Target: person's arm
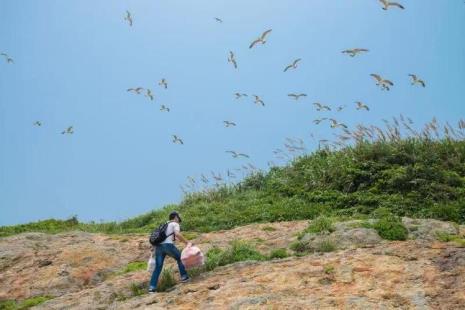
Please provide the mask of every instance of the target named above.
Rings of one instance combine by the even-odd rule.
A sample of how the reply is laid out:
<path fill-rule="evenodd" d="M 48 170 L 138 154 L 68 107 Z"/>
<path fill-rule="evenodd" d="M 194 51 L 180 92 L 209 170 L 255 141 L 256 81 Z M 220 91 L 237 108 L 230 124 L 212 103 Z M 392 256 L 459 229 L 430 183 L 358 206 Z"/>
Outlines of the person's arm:
<path fill-rule="evenodd" d="M 175 233 L 175 237 L 184 243 L 188 246 L 190 246 L 193 244 L 187 240 L 181 233 L 180 231 L 176 231 L 175 229 L 174 235 Z"/>

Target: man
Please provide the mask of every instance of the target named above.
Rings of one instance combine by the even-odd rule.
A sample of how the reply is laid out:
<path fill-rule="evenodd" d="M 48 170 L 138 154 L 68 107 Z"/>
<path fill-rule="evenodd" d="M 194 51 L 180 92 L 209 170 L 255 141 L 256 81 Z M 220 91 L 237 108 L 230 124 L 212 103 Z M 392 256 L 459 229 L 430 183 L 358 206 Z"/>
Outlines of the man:
<path fill-rule="evenodd" d="M 162 242 L 155 248 L 155 258 L 156 266 L 151 278 L 150 282 L 149 293 L 155 293 L 156 291 L 158 280 L 162 270 L 165 257 L 167 255 L 175 259 L 178 265 L 179 270 L 181 278 L 181 282 L 186 282 L 190 279 L 181 260 L 181 253 L 174 244 L 175 240 L 180 240 L 188 246 L 191 246 L 192 244 L 186 240 L 180 232 L 180 225 L 179 225 L 182 221 L 180 216 L 178 212 L 174 211 L 169 214 L 169 222 L 166 231 L 167 238 Z"/>

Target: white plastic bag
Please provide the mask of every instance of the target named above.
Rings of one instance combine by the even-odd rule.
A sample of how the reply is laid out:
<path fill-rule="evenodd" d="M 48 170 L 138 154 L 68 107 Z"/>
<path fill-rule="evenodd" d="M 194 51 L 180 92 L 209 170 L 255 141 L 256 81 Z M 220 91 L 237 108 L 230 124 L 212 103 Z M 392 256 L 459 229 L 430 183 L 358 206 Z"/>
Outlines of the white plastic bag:
<path fill-rule="evenodd" d="M 153 272 L 155 268 L 156 262 L 155 263 L 154 253 L 152 252 L 149 259 L 147 263 L 147 272 L 152 273 L 153 273 Z"/>
<path fill-rule="evenodd" d="M 198 247 L 194 246 L 189 246 L 185 248 L 184 248 L 181 254 L 181 259 L 186 269 L 190 269 L 202 266 L 204 263 L 204 256 L 200 249 Z"/>

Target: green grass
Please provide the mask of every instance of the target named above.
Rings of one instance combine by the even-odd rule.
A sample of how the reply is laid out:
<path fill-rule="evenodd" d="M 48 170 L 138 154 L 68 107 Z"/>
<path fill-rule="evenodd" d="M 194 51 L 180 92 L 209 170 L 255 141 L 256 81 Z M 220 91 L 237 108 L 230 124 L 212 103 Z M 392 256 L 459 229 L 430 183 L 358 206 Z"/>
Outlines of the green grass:
<path fill-rule="evenodd" d="M 157 291 L 160 292 L 164 292 L 175 286 L 177 282 L 176 281 L 173 274 L 173 270 L 171 268 L 167 268 L 162 271 L 159 280 L 157 287 Z"/>
<path fill-rule="evenodd" d="M 392 240 L 406 240 L 408 236 L 408 231 L 407 229 L 400 220 L 400 219 L 394 216 L 387 216 L 380 219 L 373 225 L 373 227 L 383 239 Z"/>
<path fill-rule="evenodd" d="M 147 287 L 145 283 L 138 283 L 132 282 L 130 285 L 131 296 L 133 297 L 140 296 L 146 293 L 147 291 Z"/>
<path fill-rule="evenodd" d="M 0 227 L 0 237 L 31 231 L 53 233 L 74 230 L 109 233 L 147 233 L 166 220 L 170 211 L 177 210 L 183 215 L 183 230 L 200 233 L 228 229 L 252 223 L 315 219 L 322 215 L 350 218 L 372 215 L 381 208 L 397 216 L 426 217 L 465 223 L 465 141 L 459 141 L 449 138 L 438 140 L 432 137 L 413 137 L 404 139 L 395 138 L 371 142 L 363 141 L 339 150 L 322 149 L 294 159 L 285 166 L 272 168 L 268 171 L 255 172 L 236 184 L 222 186 L 202 192 L 187 194 L 181 203 L 172 205 L 120 222 L 94 223 L 80 223 L 75 216 L 67 220 L 48 220 L 19 225 Z"/>
<path fill-rule="evenodd" d="M 264 231 L 271 232 L 278 230 L 277 229 L 271 226 L 266 226 L 262 227 L 263 232 Z"/>
<path fill-rule="evenodd" d="M 303 231 L 303 234 L 308 233 L 316 233 L 320 234 L 329 233 L 333 232 L 335 229 L 333 225 L 333 223 L 331 219 L 325 216 L 320 216 L 311 222 L 307 228 Z"/>
<path fill-rule="evenodd" d="M 330 240 L 323 240 L 317 244 L 316 251 L 318 252 L 322 252 L 322 253 L 335 251 L 337 247 L 336 246 L 334 242 Z"/>
<path fill-rule="evenodd" d="M 21 301 L 9 300 L 4 301 L 0 301 L 0 310 L 25 310 L 43 303 L 53 298 L 54 297 L 46 296 L 36 296 Z"/>
<path fill-rule="evenodd" d="M 206 255 L 206 259 L 205 270 L 210 271 L 214 269 L 219 266 L 223 266 L 237 262 L 250 260 L 255 261 L 260 261 L 265 260 L 268 258 L 255 249 L 255 247 L 250 242 L 236 240 L 232 241 L 229 247 L 225 249 L 221 249 L 217 247 L 214 247 L 209 250 Z"/>
<path fill-rule="evenodd" d="M 137 261 L 136 262 L 132 262 L 128 264 L 122 270 L 117 273 L 119 274 L 123 274 L 137 271 L 146 270 L 147 268 L 147 262 Z"/>
<path fill-rule="evenodd" d="M 269 257 L 269 259 L 280 259 L 288 257 L 288 254 L 286 249 L 284 248 L 277 248 L 279 249 L 274 249 L 270 252 Z"/>

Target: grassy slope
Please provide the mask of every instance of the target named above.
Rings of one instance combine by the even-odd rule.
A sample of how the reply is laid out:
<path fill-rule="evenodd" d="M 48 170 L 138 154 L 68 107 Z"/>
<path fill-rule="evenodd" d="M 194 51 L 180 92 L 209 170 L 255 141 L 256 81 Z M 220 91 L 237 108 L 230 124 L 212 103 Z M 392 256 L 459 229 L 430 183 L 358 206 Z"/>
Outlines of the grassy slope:
<path fill-rule="evenodd" d="M 74 218 L 67 220 L 49 220 L 14 226 L 0 227 L 0 236 L 4 236 L 29 231 L 58 232 L 77 229 L 93 232 L 120 233 L 141 232 L 147 233 L 156 225 L 164 221 L 171 210 L 175 209 L 181 212 L 185 220 L 183 229 L 204 232 L 230 228 L 249 223 L 288 220 L 310 219 L 323 213 L 334 216 L 351 217 L 365 217 L 381 206 L 396 214 L 417 217 L 430 217 L 445 220 L 451 220 L 461 223 L 465 223 L 465 141 L 455 141 L 447 139 L 436 141 L 429 139 L 411 138 L 398 141 L 362 143 L 336 151 L 323 150 L 295 159 L 284 167 L 275 167 L 266 173 L 262 172 L 254 173 L 238 184 L 219 187 L 205 192 L 188 194 L 179 205 L 171 205 L 119 223 L 80 223 Z"/>

